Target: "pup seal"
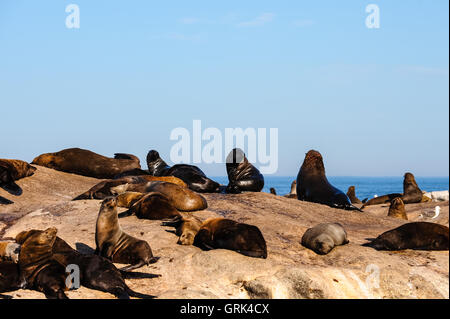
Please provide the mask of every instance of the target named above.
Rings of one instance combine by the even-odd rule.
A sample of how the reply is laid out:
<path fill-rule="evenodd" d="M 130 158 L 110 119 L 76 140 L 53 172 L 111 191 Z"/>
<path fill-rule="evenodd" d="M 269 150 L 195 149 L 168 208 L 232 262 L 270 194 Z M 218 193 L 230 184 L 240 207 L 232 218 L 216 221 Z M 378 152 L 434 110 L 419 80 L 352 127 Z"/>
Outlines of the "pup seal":
<path fill-rule="evenodd" d="M 356 197 L 355 190 L 355 186 L 350 186 L 348 189 L 347 194 L 346 194 L 350 200 L 352 204 L 362 204 L 361 200 L 360 200 Z"/>
<path fill-rule="evenodd" d="M 227 249 L 232 250 L 249 257 L 267 258 L 267 249 L 265 240 L 260 230 L 255 226 L 236 222 L 232 220 L 221 218 L 212 218 L 214 219 L 209 219 L 204 222 L 194 239 L 194 246 L 198 247 L 205 250 L 216 249 Z"/>
<path fill-rule="evenodd" d="M 182 245 L 191 245 L 194 243 L 194 239 L 196 235 L 200 229 L 203 222 L 198 218 L 194 216 L 178 216 L 170 220 L 164 221 L 160 226 L 168 226 L 176 228 L 175 234 L 179 237 L 177 244 Z"/>
<path fill-rule="evenodd" d="M 9 192 L 18 195 L 22 192 L 20 187 L 14 183 L 15 181 L 27 177 L 32 176 L 37 169 L 26 162 L 19 160 L 0 159 L 0 187 L 3 188 Z M 0 197 L 0 203 L 4 204 L 8 204 L 13 203 L 8 200 Z"/>
<path fill-rule="evenodd" d="M 179 211 L 172 205 L 172 201 L 162 194 L 158 192 L 151 192 L 146 194 L 139 200 L 134 204 L 132 205 L 128 211 L 122 213 L 117 217 L 121 218 L 129 216 L 134 214 L 140 219 L 159 220 L 171 218 L 180 216 Z"/>
<path fill-rule="evenodd" d="M 341 209 L 352 210 L 357 210 L 361 211 L 360 209 L 352 205 L 348 197 L 341 191 L 330 184 L 327 179 L 325 174 L 325 170 L 321 154 L 317 151 L 311 149 L 306 155 L 297 177 L 297 198 L 300 200 L 318 203 Z"/>
<path fill-rule="evenodd" d="M 289 198 L 293 198 L 297 199 L 297 181 L 293 181 L 291 185 L 291 189 L 289 194 L 285 195 L 284 196 L 284 197 Z"/>
<path fill-rule="evenodd" d="M 14 242 L 0 242 L 0 262 L 1 260 L 8 261 L 12 261 L 16 263 L 18 262 L 19 255 L 20 251 L 20 245 Z"/>
<path fill-rule="evenodd" d="M 143 176 L 130 176 L 124 177 L 117 179 L 111 179 L 103 181 L 95 185 L 90 189 L 72 200 L 93 199 L 103 199 L 115 195 L 111 192 L 111 188 L 121 185 L 126 184 L 139 184 L 146 183 L 152 181 L 159 181 L 166 182 L 178 185 L 178 186 L 187 188 L 187 184 L 182 181 L 182 180 L 172 176 L 162 177 L 157 177 L 149 175 Z"/>
<path fill-rule="evenodd" d="M 408 220 L 405 209 L 405 206 L 401 198 L 400 197 L 396 197 L 398 198 L 393 199 L 391 203 L 389 208 L 388 215 L 390 217 L 397 218 L 401 219 Z"/>
<path fill-rule="evenodd" d="M 124 271 L 130 271 L 156 262 L 157 258 L 153 257 L 152 250 L 147 242 L 133 237 L 123 232 L 118 222 L 117 205 L 117 200 L 111 197 L 103 201 L 99 212 L 96 224 L 96 233 L 95 237 L 96 243 L 96 254 L 104 257 L 115 263 L 127 264 L 131 265 L 120 269 Z"/>
<path fill-rule="evenodd" d="M 24 288 L 26 284 L 24 279 L 20 274 L 19 267 L 17 263 L 10 261 L 0 261 L 0 293 L 5 292 L 10 292 Z"/>
<path fill-rule="evenodd" d="M 257 168 L 250 163 L 246 157 L 244 152 L 240 149 L 233 149 L 227 157 L 226 162 L 226 168 L 229 181 L 226 191 L 229 193 L 240 193 L 244 191 L 247 192 L 259 192 L 263 189 L 264 185 L 264 178 Z"/>
<path fill-rule="evenodd" d="M 156 192 L 164 195 L 177 210 L 186 212 L 202 210 L 206 209 L 208 205 L 206 199 L 202 195 L 198 194 L 191 190 L 171 183 L 154 181 L 156 182 L 151 182 L 139 184 L 124 184 L 110 189 L 113 194 L 120 194 L 128 191 L 145 193 L 152 192 Z"/>
<path fill-rule="evenodd" d="M 382 234 L 372 241 L 362 245 L 374 248 L 377 250 L 382 250 L 395 251 L 408 249 L 423 250 L 449 250 L 449 228 L 440 224 L 425 222 L 414 222 L 408 223 Z"/>
<path fill-rule="evenodd" d="M 44 231 L 39 233 L 28 233 L 22 232 L 16 236 L 16 242 L 21 245 L 21 250 L 19 256 L 19 268 L 26 281 L 28 289 L 39 291 L 44 293 L 47 298 L 54 299 L 67 299 L 65 292 L 67 289 L 65 282 L 66 276 L 65 268 L 51 257 L 53 257 L 52 249 L 56 238 L 57 228 L 49 228 Z"/>
<path fill-rule="evenodd" d="M 194 191 L 202 193 L 214 193 L 220 191 L 220 185 L 216 182 L 208 178 L 198 167 L 185 164 L 178 164 L 171 167 L 166 164 L 160 157 L 159 153 L 155 150 L 150 150 L 147 156 L 147 162 L 149 173 L 155 176 L 174 176 L 179 178 L 185 182 L 188 186 L 188 187 Z"/>
<path fill-rule="evenodd" d="M 32 163 L 38 165 L 54 169 L 60 171 L 91 177 L 105 179 L 112 179 L 117 175 L 137 168 L 140 169 L 140 161 L 136 156 L 128 154 L 116 153 L 114 158 L 109 158 L 84 149 L 76 148 L 61 150 L 59 152 L 43 154 L 35 158 Z"/>
<path fill-rule="evenodd" d="M 329 253 L 335 246 L 344 245 L 348 243 L 347 234 L 345 230 L 341 224 L 337 223 L 323 223 L 308 229 L 304 234 L 302 238 L 301 242 L 303 246 L 308 248 L 321 255 L 325 255 Z"/>

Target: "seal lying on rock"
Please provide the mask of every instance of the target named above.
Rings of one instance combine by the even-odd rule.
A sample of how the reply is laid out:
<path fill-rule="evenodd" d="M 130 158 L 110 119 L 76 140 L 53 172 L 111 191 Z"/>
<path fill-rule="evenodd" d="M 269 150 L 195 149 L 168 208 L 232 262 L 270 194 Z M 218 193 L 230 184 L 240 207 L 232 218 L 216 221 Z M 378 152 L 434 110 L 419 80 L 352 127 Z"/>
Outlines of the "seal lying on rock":
<path fill-rule="evenodd" d="M 20 251 L 20 245 L 14 242 L 0 242 L 0 262 L 1 260 L 8 261 L 12 261 L 16 263 L 18 262 L 19 255 Z"/>
<path fill-rule="evenodd" d="M 0 159 L 0 187 L 15 195 L 21 195 L 21 188 L 15 184 L 15 181 L 27 177 L 32 176 L 37 169 L 26 162 L 19 160 Z M 10 204 L 13 203 L 4 198 L 0 197 L 0 204 Z"/>
<path fill-rule="evenodd" d="M 306 155 L 297 177 L 297 195 L 299 200 L 313 202 L 322 204 L 337 208 L 351 210 L 360 210 L 360 209 L 352 205 L 347 195 L 330 184 L 327 179 L 325 174 L 325 170 L 321 154 L 314 150 L 310 150 Z"/>
<path fill-rule="evenodd" d="M 159 153 L 154 150 L 150 150 L 147 156 L 147 162 L 149 173 L 155 176 L 174 176 L 179 178 L 185 182 L 188 186 L 188 187 L 194 191 L 202 193 L 212 193 L 220 191 L 220 185 L 216 182 L 208 178 L 198 167 L 185 164 L 178 164 L 171 167 L 166 164 L 160 157 Z"/>
<path fill-rule="evenodd" d="M 126 184 L 138 184 L 147 183 L 153 181 L 159 181 L 166 182 L 178 185 L 178 186 L 187 188 L 187 184 L 180 179 L 172 176 L 162 177 L 149 176 L 130 176 L 124 177 L 117 179 L 111 179 L 100 182 L 84 193 L 80 195 L 72 200 L 95 199 L 104 199 L 111 196 L 116 195 L 111 192 L 111 188 Z"/>
<path fill-rule="evenodd" d="M 229 249 L 250 257 L 267 258 L 267 252 L 266 243 L 260 230 L 255 226 L 236 222 L 232 220 L 221 218 L 207 219 L 202 225 L 194 239 L 194 245 L 205 250 L 216 249 Z"/>
<path fill-rule="evenodd" d="M 440 224 L 425 222 L 414 222 L 408 223 L 382 234 L 372 241 L 363 245 L 374 248 L 378 250 L 382 250 L 395 251 L 408 249 L 423 250 L 449 250 L 449 228 Z"/>
<path fill-rule="evenodd" d="M 19 267 L 17 263 L 10 261 L 0 261 L 0 293 L 5 292 L 10 292 L 21 289 L 25 288 L 26 284 L 25 280 L 21 277 Z"/>
<path fill-rule="evenodd" d="M 144 196 L 133 204 L 128 211 L 119 214 L 119 218 L 121 218 L 133 215 L 133 214 L 140 219 L 159 220 L 181 216 L 178 210 L 173 206 L 172 201 L 163 194 L 158 192 L 149 192 L 151 193 L 144 194 Z"/>
<path fill-rule="evenodd" d="M 116 153 L 114 158 L 109 158 L 84 149 L 76 148 L 61 150 L 59 152 L 43 154 L 35 158 L 32 163 L 38 165 L 43 166 L 60 171 L 91 177 L 105 179 L 111 179 L 119 174 L 136 168 L 140 169 L 140 161 L 136 156 L 129 154 Z"/>
<path fill-rule="evenodd" d="M 362 204 L 361 200 L 360 200 L 356 197 L 355 190 L 355 186 L 351 186 L 348 188 L 347 195 L 350 200 L 352 204 Z"/>
<path fill-rule="evenodd" d="M 202 225 L 202 221 L 198 218 L 194 216 L 178 216 L 170 220 L 164 221 L 160 226 L 168 226 L 176 228 L 175 234 L 179 237 L 177 244 L 184 245 L 191 245 L 194 243 L 194 239 L 196 235 L 200 229 Z"/>
<path fill-rule="evenodd" d="M 244 152 L 240 149 L 233 149 L 227 157 L 226 162 L 226 168 L 229 181 L 226 191 L 234 194 L 244 192 L 259 192 L 263 189 L 264 185 L 264 178 L 257 168 L 250 163 L 246 157 Z"/>
<path fill-rule="evenodd" d="M 394 198 L 401 197 L 404 204 L 416 203 L 420 203 L 423 197 L 422 192 L 418 186 L 412 173 L 405 173 L 404 177 L 403 186 L 403 194 L 398 193 L 394 193 L 380 196 L 371 199 L 366 202 L 362 207 L 363 208 L 370 205 L 374 205 L 387 203 L 391 202 Z"/>
<path fill-rule="evenodd" d="M 22 232 L 16 236 L 16 242 L 21 245 L 21 250 L 19 256 L 19 268 L 27 283 L 26 288 L 43 292 L 47 298 L 54 299 L 68 299 L 64 292 L 69 289 L 66 286 L 66 279 L 67 275 L 63 266 L 53 259 L 53 246 L 55 242 L 57 232 L 56 228 L 49 228 L 44 231 L 37 233 L 30 233 Z"/>
<path fill-rule="evenodd" d="M 389 208 L 388 215 L 390 217 L 408 220 L 405 209 L 405 206 L 401 198 L 399 197 L 398 197 L 393 199 L 391 203 Z"/>
<path fill-rule="evenodd" d="M 308 229 L 304 234 L 301 241 L 302 245 L 312 250 L 318 254 L 323 255 L 328 254 L 335 246 L 344 245 L 348 243 L 347 234 L 345 230 L 341 224 L 337 223 L 324 223 Z"/>
<path fill-rule="evenodd" d="M 124 271 L 130 271 L 155 262 L 159 259 L 152 256 L 152 250 L 147 242 L 133 237 L 123 232 L 118 222 L 117 205 L 117 200 L 112 197 L 103 200 L 96 223 L 96 233 L 95 237 L 96 243 L 96 254 L 104 257 L 115 263 L 127 264 L 131 265 L 120 269 Z"/>

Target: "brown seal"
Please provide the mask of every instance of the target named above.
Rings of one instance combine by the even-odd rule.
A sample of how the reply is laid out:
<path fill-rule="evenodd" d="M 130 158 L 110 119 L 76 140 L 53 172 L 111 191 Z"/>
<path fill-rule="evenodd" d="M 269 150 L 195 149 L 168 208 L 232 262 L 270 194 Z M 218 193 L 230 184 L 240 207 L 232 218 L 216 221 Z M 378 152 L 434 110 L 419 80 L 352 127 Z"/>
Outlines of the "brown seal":
<path fill-rule="evenodd" d="M 203 222 L 198 218 L 194 216 L 179 216 L 169 220 L 163 221 L 162 226 L 168 226 L 176 228 L 175 233 L 179 238 L 176 244 L 185 245 L 191 245 L 194 243 L 194 239 L 196 235 L 200 229 Z"/>
<path fill-rule="evenodd" d="M 405 210 L 405 206 L 402 199 L 399 196 L 391 201 L 390 208 L 389 206 L 388 216 L 400 219 L 408 220 L 408 218 Z"/>
<path fill-rule="evenodd" d="M 352 204 L 362 204 L 362 202 L 356 197 L 355 190 L 355 186 L 351 186 L 348 188 L 347 195 L 350 200 Z"/>
<path fill-rule="evenodd" d="M 12 261 L 0 261 L 0 293 L 6 292 L 10 292 L 24 288 L 26 287 L 26 283 L 22 276 L 21 277 L 20 270 L 18 264 Z"/>
<path fill-rule="evenodd" d="M 384 250 L 395 251 L 408 249 L 423 250 L 449 250 L 449 228 L 440 224 L 425 222 L 414 222 L 408 223 L 382 234 L 372 241 L 363 245 L 374 248 L 378 250 Z"/>
<path fill-rule="evenodd" d="M 189 189 L 171 183 L 154 181 L 156 182 L 150 182 L 138 184 L 125 184 L 112 188 L 111 191 L 114 194 L 119 194 L 130 191 L 143 193 L 156 192 L 164 195 L 177 210 L 187 212 L 203 210 L 207 208 L 207 201 L 203 196 Z"/>
<path fill-rule="evenodd" d="M 135 192 L 125 192 L 116 196 L 117 200 L 117 206 L 120 207 L 129 208 L 132 206 L 144 196 L 146 195 L 145 193 Z"/>
<path fill-rule="evenodd" d="M 16 195 L 21 195 L 22 191 L 21 188 L 14 182 L 20 179 L 27 177 L 32 176 L 37 169 L 26 162 L 19 160 L 0 159 L 0 187 L 4 189 L 10 193 Z M 11 204 L 12 202 L 6 199 L 1 197 L 0 200 L 0 204 Z"/>
<path fill-rule="evenodd" d="M 341 224 L 337 223 L 323 223 L 308 229 L 304 234 L 301 241 L 302 245 L 312 250 L 318 254 L 324 255 L 329 253 L 335 246 L 344 245 L 348 243 L 347 234 L 345 230 Z"/>
<path fill-rule="evenodd" d="M 14 242 L 8 242 L 4 241 L 6 242 L 0 242 L 0 260 L 7 261 L 12 261 L 16 263 L 18 262 L 18 259 L 20 251 L 20 245 Z"/>
<path fill-rule="evenodd" d="M 300 200 L 318 203 L 341 209 L 352 210 L 361 210 L 353 205 L 352 205 L 347 195 L 329 183 L 326 177 L 322 156 L 318 151 L 310 150 L 306 155 L 303 163 L 300 169 L 297 179 L 297 195 L 299 200 Z"/>
<path fill-rule="evenodd" d="M 115 263 L 127 264 L 131 265 L 120 269 L 124 271 L 130 271 L 156 262 L 157 258 L 153 257 L 152 250 L 147 242 L 133 237 L 123 232 L 119 224 L 117 210 L 117 200 L 111 196 L 103 201 L 99 212 L 96 224 L 96 233 L 95 237 L 96 243 L 96 254 L 104 257 Z"/>
<path fill-rule="evenodd" d="M 16 237 L 16 242 L 21 245 L 19 257 L 19 268 L 27 283 L 27 288 L 43 292 L 47 298 L 56 299 L 68 299 L 64 292 L 69 289 L 66 286 L 66 279 L 67 275 L 63 266 L 53 259 L 53 246 L 56 239 L 57 228 L 49 228 L 42 232 L 21 232 Z"/>
<path fill-rule="evenodd" d="M 259 192 L 263 189 L 264 185 L 264 177 L 257 168 L 250 163 L 246 157 L 244 152 L 240 148 L 236 148 L 231 151 L 227 157 L 226 162 L 226 167 L 229 183 L 226 189 L 227 193 L 232 193 L 234 194 L 244 192 Z"/>
<path fill-rule="evenodd" d="M 221 218 L 213 218 L 205 221 L 198 232 L 194 239 L 194 245 L 204 250 L 217 249 L 229 249 L 250 257 L 267 258 L 267 250 L 266 243 L 262 234 L 258 227 L 252 225 L 236 222 L 232 220 Z"/>
<path fill-rule="evenodd" d="M 298 181 L 294 180 L 291 185 L 291 189 L 289 194 L 284 195 L 284 197 L 288 198 L 297 199 L 297 182 Z"/>
<path fill-rule="evenodd" d="M 432 199 L 425 195 L 423 195 L 422 198 L 421 203 L 432 202 Z"/>
<path fill-rule="evenodd" d="M 109 158 L 98 154 L 91 151 L 78 148 L 72 148 L 59 151 L 59 152 L 43 154 L 35 158 L 32 163 L 38 165 L 69 173 L 98 178 L 107 179 L 112 179 L 117 175 L 130 170 L 138 168 L 140 169 L 140 161 L 136 156 L 128 154 L 116 153 L 114 158 Z"/>
<path fill-rule="evenodd" d="M 175 184 L 181 187 L 188 187 L 182 180 L 172 176 L 157 177 L 155 176 L 145 175 L 143 176 L 130 176 L 124 177 L 117 179 L 111 179 L 103 181 L 95 185 L 89 190 L 73 199 L 73 200 L 92 199 L 103 199 L 115 195 L 111 192 L 111 188 L 114 187 L 125 184 L 139 184 L 146 183 L 152 181 L 160 181 Z"/>
<path fill-rule="evenodd" d="M 121 218 L 133 215 L 133 214 L 140 219 L 159 220 L 171 218 L 175 217 L 180 216 L 179 212 L 174 206 L 171 199 L 167 198 L 164 194 L 157 192 L 149 192 L 151 193 L 144 194 L 144 196 L 133 204 L 128 211 L 119 214 L 119 218 Z"/>

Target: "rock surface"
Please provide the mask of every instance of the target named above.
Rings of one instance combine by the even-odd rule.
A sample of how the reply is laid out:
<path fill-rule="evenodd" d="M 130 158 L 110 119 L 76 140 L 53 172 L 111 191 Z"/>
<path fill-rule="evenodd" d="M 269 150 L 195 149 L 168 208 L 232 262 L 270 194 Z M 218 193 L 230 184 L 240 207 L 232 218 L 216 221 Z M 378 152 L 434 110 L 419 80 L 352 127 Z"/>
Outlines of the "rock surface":
<path fill-rule="evenodd" d="M 360 246 L 370 238 L 374 238 L 383 232 L 399 226 L 407 221 L 387 217 L 388 205 L 368 206 L 363 213 L 334 209 L 323 205 L 304 202 L 264 193 L 246 193 L 237 195 L 206 194 L 209 206 L 208 210 L 192 213 L 202 219 L 213 217 L 224 217 L 258 226 L 266 239 L 268 250 L 268 259 L 250 258 L 228 250 L 203 251 L 196 247 L 176 245 L 177 237 L 166 227 L 160 226 L 160 221 L 139 220 L 133 216 L 120 219 L 121 227 L 130 235 L 146 240 L 151 246 L 155 256 L 162 257 L 158 262 L 136 271 L 162 275 L 152 279 L 127 279 L 128 285 L 136 291 L 155 295 L 161 298 L 449 298 L 449 251 L 421 251 L 383 252 Z M 35 175 L 21 180 L 17 183 L 23 190 L 22 196 L 13 196 L 0 188 L 0 195 L 14 201 L 12 205 L 0 206 L 0 238 L 12 238 L 21 231 L 33 228 L 42 229 L 52 226 L 58 228 L 58 235 L 81 252 L 90 253 L 95 249 L 95 224 L 101 201 L 95 200 L 69 201 L 74 197 L 96 184 L 99 180 L 60 172 L 38 166 Z M 300 245 L 302 234 L 310 227 L 322 222 L 339 222 L 346 228 L 350 244 L 334 248 L 328 255 L 320 256 Z M 405 205 L 409 221 L 430 221 L 449 226 L 449 202 Z M 83 288 L 67 292 L 68 298 L 114 298 L 111 294 Z M 43 294 L 28 290 L 21 290 L 2 294 L 16 298 L 44 298 Z M 433 219 L 434 206 L 442 207 L 439 216 Z"/>

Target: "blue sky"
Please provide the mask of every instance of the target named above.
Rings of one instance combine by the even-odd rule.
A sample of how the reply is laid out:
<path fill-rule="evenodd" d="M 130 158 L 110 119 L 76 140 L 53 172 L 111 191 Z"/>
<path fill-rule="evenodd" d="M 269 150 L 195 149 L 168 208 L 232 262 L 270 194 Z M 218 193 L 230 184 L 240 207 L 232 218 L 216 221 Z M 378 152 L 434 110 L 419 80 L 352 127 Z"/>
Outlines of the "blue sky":
<path fill-rule="evenodd" d="M 0 157 L 24 159 L 30 161 L 37 155 L 70 147 L 82 147 L 109 156 L 116 152 L 134 153 L 144 161 L 148 149 L 157 149 L 166 160 L 174 141 L 169 141 L 170 132 L 177 127 L 192 128 L 192 120 L 202 120 L 203 127 L 232 128 L 279 128 L 279 168 L 276 176 L 296 175 L 307 151 L 314 148 L 323 154 L 328 175 L 340 176 L 400 176 L 408 170 L 419 176 L 449 176 L 449 31 L 448 1 L 405 0 L 401 1 L 169 1 L 13 1 L 0 2 Z M 380 7 L 380 29 L 368 29 L 365 25 L 366 7 L 371 2 Z M 65 6 L 72 2 L 80 7 L 80 29 L 67 29 Z M 199 164 L 209 176 L 226 175 L 224 165 Z"/>

